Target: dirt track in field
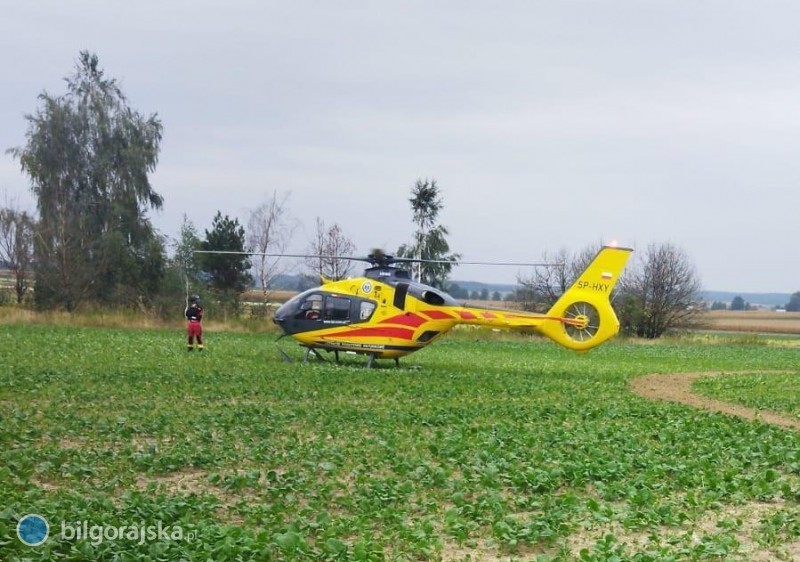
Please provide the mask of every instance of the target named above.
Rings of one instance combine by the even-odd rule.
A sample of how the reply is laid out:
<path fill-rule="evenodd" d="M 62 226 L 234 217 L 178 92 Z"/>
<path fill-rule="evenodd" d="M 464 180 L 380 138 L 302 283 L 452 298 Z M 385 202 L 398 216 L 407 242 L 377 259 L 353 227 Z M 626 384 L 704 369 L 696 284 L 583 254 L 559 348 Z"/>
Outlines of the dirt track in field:
<path fill-rule="evenodd" d="M 692 383 L 700 377 L 716 377 L 728 374 L 747 374 L 752 372 L 742 372 L 710 372 L 667 374 L 654 374 L 632 379 L 630 385 L 634 393 L 649 399 L 681 403 L 697 408 L 719 413 L 741 417 L 750 420 L 755 420 L 784 427 L 800 430 L 800 420 L 775 412 L 764 410 L 758 410 L 740 405 L 721 401 L 695 394 L 692 390 Z M 759 372 L 759 374 L 769 374 L 769 372 Z"/>

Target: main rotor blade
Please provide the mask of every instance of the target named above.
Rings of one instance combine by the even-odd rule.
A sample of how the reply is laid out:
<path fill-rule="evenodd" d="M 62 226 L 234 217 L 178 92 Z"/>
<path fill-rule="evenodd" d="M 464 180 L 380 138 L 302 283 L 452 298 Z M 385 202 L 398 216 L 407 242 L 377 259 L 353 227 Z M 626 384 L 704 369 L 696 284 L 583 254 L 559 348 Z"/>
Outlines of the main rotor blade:
<path fill-rule="evenodd" d="M 565 264 L 561 263 L 531 262 L 493 262 L 471 261 L 439 260 L 421 259 L 408 258 L 407 261 L 426 263 L 434 263 L 460 265 L 498 266 L 537 267 L 564 267 Z"/>
<path fill-rule="evenodd" d="M 500 261 L 496 262 L 482 261 L 463 261 L 440 259 L 429 259 L 391 256 L 383 254 L 387 264 L 396 263 L 420 263 L 489 266 L 536 267 L 564 267 L 565 263 L 531 262 L 506 262 Z M 194 250 L 193 253 L 240 255 L 255 255 L 269 257 L 304 258 L 359 261 L 370 263 L 376 263 L 380 261 L 379 256 L 337 256 L 302 254 L 289 254 L 243 251 L 211 250 Z"/>
<path fill-rule="evenodd" d="M 314 255 L 310 254 L 295 254 L 273 253 L 263 252 L 241 251 L 213 250 L 193 250 L 193 253 L 210 254 L 237 255 L 252 255 L 270 257 L 303 258 L 313 258 L 338 259 L 356 261 L 370 261 L 368 257 L 345 256 Z"/>

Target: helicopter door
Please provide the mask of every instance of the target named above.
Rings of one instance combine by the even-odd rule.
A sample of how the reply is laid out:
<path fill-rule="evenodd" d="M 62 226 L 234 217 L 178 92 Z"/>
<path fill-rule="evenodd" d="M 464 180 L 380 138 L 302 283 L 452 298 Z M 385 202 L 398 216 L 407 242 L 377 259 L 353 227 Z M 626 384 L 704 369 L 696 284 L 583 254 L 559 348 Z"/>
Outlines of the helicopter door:
<path fill-rule="evenodd" d="M 351 301 L 349 298 L 331 295 L 328 295 L 325 300 L 323 315 L 323 321 L 326 323 L 349 323 L 351 318 Z"/>

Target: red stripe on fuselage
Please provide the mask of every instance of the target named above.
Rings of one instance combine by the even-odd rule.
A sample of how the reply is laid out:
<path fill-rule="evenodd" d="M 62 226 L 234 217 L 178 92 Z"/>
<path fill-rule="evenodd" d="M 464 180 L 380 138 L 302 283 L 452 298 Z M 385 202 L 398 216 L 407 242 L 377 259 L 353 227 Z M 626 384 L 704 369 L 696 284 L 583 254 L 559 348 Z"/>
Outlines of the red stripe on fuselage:
<path fill-rule="evenodd" d="M 397 324 L 409 326 L 416 328 L 424 324 L 427 320 L 413 313 L 406 313 L 385 319 L 379 322 L 381 324 L 389 323 L 390 324 Z"/>
<path fill-rule="evenodd" d="M 477 319 L 477 317 L 472 313 L 468 311 L 459 311 L 458 313 L 461 317 L 462 319 L 469 320 Z"/>
<path fill-rule="evenodd" d="M 421 312 L 430 318 L 434 320 L 451 320 L 455 318 L 448 313 L 436 310 L 425 310 Z"/>

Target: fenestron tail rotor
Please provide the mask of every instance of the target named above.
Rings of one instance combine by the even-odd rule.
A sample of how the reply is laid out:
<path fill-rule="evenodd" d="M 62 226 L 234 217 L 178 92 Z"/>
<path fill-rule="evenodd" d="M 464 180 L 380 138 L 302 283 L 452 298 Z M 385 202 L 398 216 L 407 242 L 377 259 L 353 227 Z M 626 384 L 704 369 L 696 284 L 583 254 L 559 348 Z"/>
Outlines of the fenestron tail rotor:
<path fill-rule="evenodd" d="M 586 342 L 592 339 L 596 335 L 600 328 L 601 318 L 599 311 L 595 306 L 587 302 L 580 301 L 570 304 L 563 314 L 564 320 L 564 328 L 568 336 L 573 340 L 577 342 Z"/>

